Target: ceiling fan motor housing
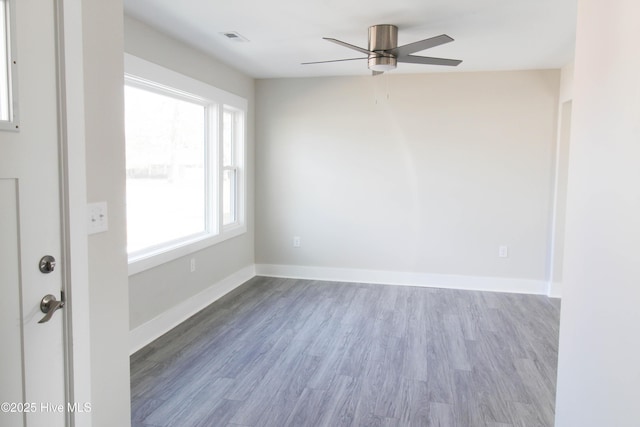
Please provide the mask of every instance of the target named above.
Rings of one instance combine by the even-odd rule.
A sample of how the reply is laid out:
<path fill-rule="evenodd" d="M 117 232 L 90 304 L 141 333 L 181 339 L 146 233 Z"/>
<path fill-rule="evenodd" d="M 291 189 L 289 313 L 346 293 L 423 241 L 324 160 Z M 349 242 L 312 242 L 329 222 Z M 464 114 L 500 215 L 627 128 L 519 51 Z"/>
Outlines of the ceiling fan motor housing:
<path fill-rule="evenodd" d="M 397 47 L 397 37 L 398 29 L 395 25 L 383 24 L 369 27 L 369 40 L 368 49 L 370 52 L 368 60 L 368 68 L 374 71 L 378 71 L 382 72 L 391 70 L 397 68 L 397 59 L 394 55 L 384 52 Z"/>

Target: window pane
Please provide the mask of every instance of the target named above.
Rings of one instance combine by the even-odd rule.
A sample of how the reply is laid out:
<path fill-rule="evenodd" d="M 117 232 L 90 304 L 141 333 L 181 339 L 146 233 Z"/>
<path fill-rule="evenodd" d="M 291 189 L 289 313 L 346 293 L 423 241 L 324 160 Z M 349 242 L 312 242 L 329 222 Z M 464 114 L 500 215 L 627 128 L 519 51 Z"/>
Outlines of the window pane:
<path fill-rule="evenodd" d="M 225 169 L 223 172 L 223 225 L 230 224 L 236 222 L 236 197 L 237 175 L 237 169 Z"/>
<path fill-rule="evenodd" d="M 182 99 L 125 85 L 127 192 L 127 213 L 128 251 L 132 252 L 206 231 L 205 205 L 205 107 Z"/>
<path fill-rule="evenodd" d="M 9 93 L 9 87 L 10 85 L 8 67 L 9 67 L 9 54 L 8 43 L 9 39 L 8 34 L 8 25 L 6 5 L 6 1 L 0 0 L 0 120 L 5 121 L 10 120 L 9 110 L 10 104 Z"/>
<path fill-rule="evenodd" d="M 223 166 L 229 166 L 233 165 L 235 160 L 233 155 L 234 147 L 234 114 L 232 111 L 225 109 L 223 113 Z"/>

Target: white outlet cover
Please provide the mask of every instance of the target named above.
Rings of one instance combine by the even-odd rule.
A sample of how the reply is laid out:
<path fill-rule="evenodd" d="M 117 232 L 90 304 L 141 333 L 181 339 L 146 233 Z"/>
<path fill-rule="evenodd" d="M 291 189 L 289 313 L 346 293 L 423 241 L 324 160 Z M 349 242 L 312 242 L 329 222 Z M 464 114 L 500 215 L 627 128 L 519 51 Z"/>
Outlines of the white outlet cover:
<path fill-rule="evenodd" d="M 508 256 L 508 246 L 504 245 L 500 245 L 502 246 L 499 246 L 498 256 L 502 258 L 507 258 Z"/>

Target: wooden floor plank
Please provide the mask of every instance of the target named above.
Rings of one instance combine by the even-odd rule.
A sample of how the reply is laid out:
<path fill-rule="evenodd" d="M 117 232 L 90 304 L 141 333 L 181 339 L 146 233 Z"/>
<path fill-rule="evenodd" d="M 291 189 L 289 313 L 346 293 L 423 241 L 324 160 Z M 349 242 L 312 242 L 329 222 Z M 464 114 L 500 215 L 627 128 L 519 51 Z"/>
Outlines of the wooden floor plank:
<path fill-rule="evenodd" d="M 540 296 L 256 277 L 131 356 L 132 427 L 208 426 L 251 427 L 312 426 L 413 426 L 480 427 L 553 426 L 560 302 Z"/>

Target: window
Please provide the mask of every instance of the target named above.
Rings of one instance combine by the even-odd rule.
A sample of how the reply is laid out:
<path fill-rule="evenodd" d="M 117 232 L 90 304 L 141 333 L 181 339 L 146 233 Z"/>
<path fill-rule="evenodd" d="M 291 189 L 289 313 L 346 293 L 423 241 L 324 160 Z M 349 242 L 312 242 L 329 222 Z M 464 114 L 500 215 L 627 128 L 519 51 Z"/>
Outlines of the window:
<path fill-rule="evenodd" d="M 238 195 L 238 186 L 240 165 L 239 161 L 244 157 L 243 153 L 244 129 L 244 115 L 242 111 L 225 106 L 223 113 L 223 186 L 222 194 L 223 211 L 223 225 L 226 226 L 237 223 L 238 219 L 238 209 L 237 205 Z"/>
<path fill-rule="evenodd" d="M 18 130 L 18 119 L 16 103 L 16 94 L 17 86 L 15 76 L 15 62 L 13 58 L 15 50 L 12 35 L 12 24 L 13 20 L 11 4 L 8 0 L 0 0 L 0 129 L 11 130 Z"/>
<path fill-rule="evenodd" d="M 207 107 L 167 90 L 135 87 L 132 81 L 125 88 L 126 112 L 126 126 L 128 251 L 133 253 L 189 236 L 204 233 L 209 229 L 204 207 L 210 205 L 210 193 L 205 190 L 206 184 L 205 161 L 207 151 L 205 133 L 205 118 Z"/>
<path fill-rule="evenodd" d="M 125 63 L 125 112 L 127 195 L 127 226 L 130 269 L 132 274 L 195 251 L 245 232 L 244 209 L 245 200 L 244 173 L 246 100 L 172 71 L 126 54 Z"/>

